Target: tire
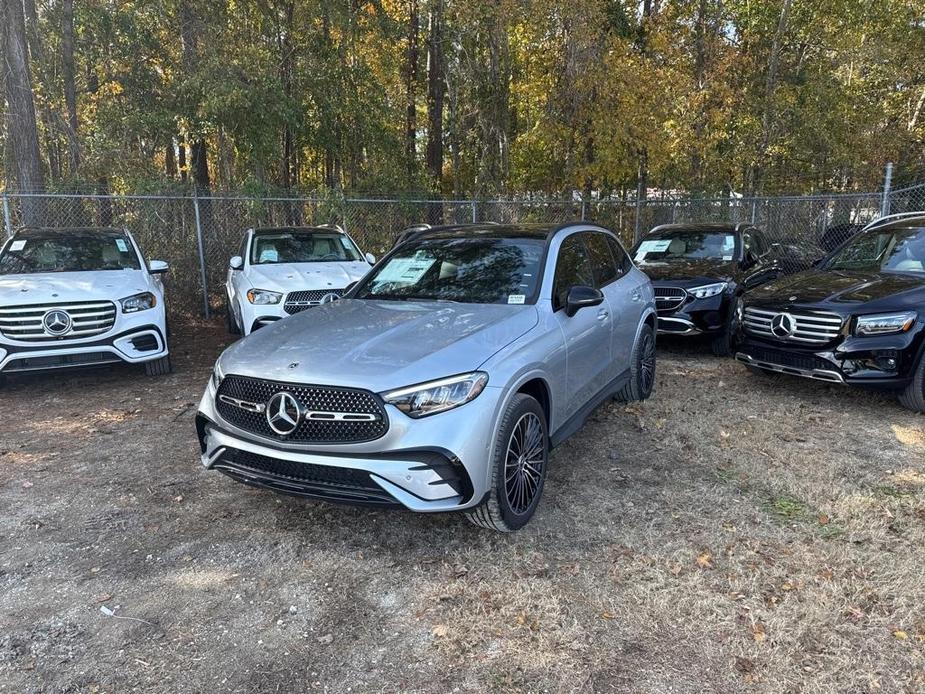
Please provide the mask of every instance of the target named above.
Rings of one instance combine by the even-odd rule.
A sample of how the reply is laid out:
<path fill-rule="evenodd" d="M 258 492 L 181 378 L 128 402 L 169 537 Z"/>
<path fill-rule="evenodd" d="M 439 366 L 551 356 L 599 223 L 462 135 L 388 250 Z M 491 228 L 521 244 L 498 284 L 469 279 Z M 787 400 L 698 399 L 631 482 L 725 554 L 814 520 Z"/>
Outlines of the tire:
<path fill-rule="evenodd" d="M 735 301 L 731 301 L 726 317 L 725 325 L 722 331 L 711 340 L 711 350 L 714 355 L 718 357 L 729 357 L 733 354 L 735 334 Z"/>
<path fill-rule="evenodd" d="M 241 335 L 241 330 L 233 311 L 231 303 L 226 301 L 226 323 L 229 334 L 234 335 Z"/>
<path fill-rule="evenodd" d="M 645 324 L 640 332 L 631 357 L 630 374 L 630 380 L 615 394 L 614 399 L 620 402 L 627 402 L 642 401 L 648 399 L 654 390 L 656 364 L 655 335 L 650 325 Z"/>
<path fill-rule="evenodd" d="M 921 413 L 925 413 L 925 353 L 924 351 L 915 370 L 911 383 L 904 390 L 899 393 L 899 400 L 902 406 L 915 412 Z"/>
<path fill-rule="evenodd" d="M 541 498 L 545 482 L 549 452 L 549 440 L 545 414 L 539 402 L 530 396 L 520 393 L 515 395 L 506 409 L 493 450 L 491 465 L 492 473 L 490 491 L 481 505 L 465 513 L 469 521 L 480 527 L 501 532 L 511 532 L 522 528 L 533 516 Z M 527 447 L 527 458 L 532 464 L 523 465 L 525 461 L 517 452 Z"/>
<path fill-rule="evenodd" d="M 147 376 L 161 376 L 169 374 L 172 372 L 172 366 L 169 354 L 168 355 L 145 363 L 145 371 Z"/>

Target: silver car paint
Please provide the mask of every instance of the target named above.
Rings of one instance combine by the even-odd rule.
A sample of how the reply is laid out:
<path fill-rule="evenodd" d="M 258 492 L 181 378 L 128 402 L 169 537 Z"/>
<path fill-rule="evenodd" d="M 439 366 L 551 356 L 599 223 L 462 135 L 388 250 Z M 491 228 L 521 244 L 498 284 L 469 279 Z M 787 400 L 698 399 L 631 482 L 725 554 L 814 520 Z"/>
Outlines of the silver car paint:
<path fill-rule="evenodd" d="M 222 446 L 245 446 L 254 452 L 298 461 L 368 470 L 379 484 L 405 506 L 414 511 L 460 510 L 479 504 L 490 486 L 490 461 L 502 414 L 521 385 L 538 378 L 545 384 L 550 399 L 549 432 L 562 428 L 584 403 L 629 368 L 631 348 L 647 318 L 655 316 L 654 294 L 647 276 L 634 267 L 604 289 L 605 301 L 601 306 L 584 308 L 571 318 L 551 310 L 555 262 L 562 240 L 575 232 L 605 230 L 589 225 L 574 225 L 558 232 L 550 243 L 547 262 L 536 305 L 517 306 L 428 302 L 389 302 L 346 300 L 322 306 L 261 330 L 229 347 L 216 363 L 221 375 L 235 374 L 282 381 L 360 387 L 379 392 L 478 369 L 489 373 L 488 387 L 474 401 L 452 410 L 415 421 L 386 404 L 391 426 L 385 436 L 372 442 L 352 444 L 294 444 L 271 447 L 253 434 L 235 430 L 218 416 L 214 406 L 215 392 L 211 381 L 200 403 L 200 413 L 229 431 L 231 436 L 212 431 L 201 462 L 210 468 Z M 385 470 L 382 461 L 362 455 L 438 447 L 456 456 L 468 470 L 474 495 L 465 505 L 443 485 L 427 486 L 428 480 L 418 479 L 414 461 L 396 462 Z"/>

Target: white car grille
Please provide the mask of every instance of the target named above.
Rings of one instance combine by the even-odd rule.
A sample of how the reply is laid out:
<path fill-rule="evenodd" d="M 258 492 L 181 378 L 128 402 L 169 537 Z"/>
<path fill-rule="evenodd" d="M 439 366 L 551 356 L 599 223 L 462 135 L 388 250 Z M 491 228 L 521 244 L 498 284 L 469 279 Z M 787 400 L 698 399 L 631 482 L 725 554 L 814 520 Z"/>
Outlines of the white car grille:
<path fill-rule="evenodd" d="M 744 311 L 743 324 L 746 332 L 760 337 L 811 344 L 825 344 L 837 338 L 843 325 L 843 318 L 837 314 L 825 312 L 799 313 L 746 307 Z M 775 332 L 775 319 L 779 316 L 786 316 L 782 326 L 778 325 Z"/>
<path fill-rule="evenodd" d="M 116 315 L 115 303 L 108 301 L 95 301 L 23 306 L 0 307 L 0 333 L 7 339 L 22 341 L 53 341 L 79 339 L 103 334 L 111 330 L 115 323 Z M 45 318 L 51 312 L 62 312 L 67 315 L 67 321 L 51 320 L 46 323 Z M 47 323 L 53 328 L 49 330 Z"/>

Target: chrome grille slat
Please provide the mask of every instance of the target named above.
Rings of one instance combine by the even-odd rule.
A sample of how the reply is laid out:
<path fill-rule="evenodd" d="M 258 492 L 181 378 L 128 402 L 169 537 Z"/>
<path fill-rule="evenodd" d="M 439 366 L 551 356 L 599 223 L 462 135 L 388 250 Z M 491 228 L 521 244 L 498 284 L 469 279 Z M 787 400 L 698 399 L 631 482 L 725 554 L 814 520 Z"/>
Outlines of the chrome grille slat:
<path fill-rule="evenodd" d="M 45 341 L 59 343 L 67 340 L 84 338 L 104 334 L 113 328 L 117 313 L 116 306 L 112 301 L 92 301 L 49 303 L 0 307 L 0 333 L 9 339 L 32 342 Z M 46 313 L 52 310 L 62 310 L 70 316 L 72 328 L 61 336 L 46 334 L 43 324 L 43 319 Z"/>
<path fill-rule="evenodd" d="M 344 290 L 343 288 L 329 288 L 331 289 L 307 290 L 301 290 L 288 293 L 284 302 L 284 310 L 291 315 L 305 310 L 310 307 L 319 305 L 324 296 L 331 294 L 341 296 Z"/>
<path fill-rule="evenodd" d="M 813 313 L 763 309 L 751 307 L 745 307 L 742 324 L 746 332 L 761 337 L 781 341 L 791 341 L 809 344 L 825 344 L 837 338 L 841 331 L 844 319 L 836 314 L 823 312 Z M 792 335 L 783 338 L 776 335 L 772 332 L 771 328 L 774 317 L 783 313 L 788 314 L 794 320 L 794 329 Z"/>
<path fill-rule="evenodd" d="M 685 289 L 678 287 L 654 287 L 654 292 L 657 311 L 671 311 L 675 310 L 681 306 L 687 298 L 688 295 Z"/>

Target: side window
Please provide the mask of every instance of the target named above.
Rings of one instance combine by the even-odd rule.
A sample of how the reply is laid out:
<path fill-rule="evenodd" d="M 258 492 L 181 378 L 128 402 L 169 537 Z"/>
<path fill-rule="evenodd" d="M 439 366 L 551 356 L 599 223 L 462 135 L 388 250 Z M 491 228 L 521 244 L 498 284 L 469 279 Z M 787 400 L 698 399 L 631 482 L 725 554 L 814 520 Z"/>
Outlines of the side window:
<path fill-rule="evenodd" d="M 595 288 L 602 289 L 617 279 L 619 273 L 605 235 L 597 232 L 581 233 L 586 242 L 595 278 Z"/>
<path fill-rule="evenodd" d="M 621 276 L 629 272 L 632 267 L 632 261 L 618 240 L 608 235 L 606 239 L 614 258 Z"/>
<path fill-rule="evenodd" d="M 565 306 L 567 295 L 570 288 L 577 285 L 594 286 L 594 276 L 592 266 L 581 234 L 573 234 L 564 240 L 559 250 L 556 265 L 553 289 L 553 310 L 557 311 Z"/>
<path fill-rule="evenodd" d="M 238 254 L 242 259 L 247 260 L 247 254 L 248 236 L 249 236 L 246 232 L 244 236 L 241 243 Z"/>

